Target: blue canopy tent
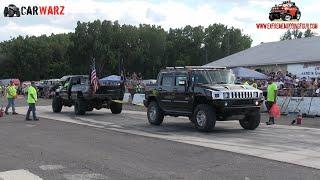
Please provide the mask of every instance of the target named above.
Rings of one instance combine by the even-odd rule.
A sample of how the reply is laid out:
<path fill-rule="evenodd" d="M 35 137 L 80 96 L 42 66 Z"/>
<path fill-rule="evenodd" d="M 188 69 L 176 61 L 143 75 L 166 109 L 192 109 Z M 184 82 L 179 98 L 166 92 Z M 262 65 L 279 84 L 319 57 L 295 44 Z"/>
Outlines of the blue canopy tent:
<path fill-rule="evenodd" d="M 253 79 L 264 80 L 268 78 L 268 76 L 266 76 L 266 75 L 256 71 L 246 68 L 241 67 L 237 67 L 232 69 L 236 77 L 238 78 Z"/>
<path fill-rule="evenodd" d="M 105 85 L 110 85 L 117 84 L 122 82 L 121 77 L 122 76 L 115 75 L 112 75 L 105 77 L 101 79 L 99 79 L 100 84 Z"/>

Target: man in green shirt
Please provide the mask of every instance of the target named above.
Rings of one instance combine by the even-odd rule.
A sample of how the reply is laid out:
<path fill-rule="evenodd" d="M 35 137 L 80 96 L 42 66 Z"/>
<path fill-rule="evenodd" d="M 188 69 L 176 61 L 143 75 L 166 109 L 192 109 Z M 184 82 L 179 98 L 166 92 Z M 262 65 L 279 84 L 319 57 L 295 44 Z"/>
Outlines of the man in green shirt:
<path fill-rule="evenodd" d="M 276 102 L 277 97 L 277 93 L 278 89 L 276 84 L 274 83 L 274 79 L 272 78 L 271 77 L 268 81 L 267 93 L 267 97 L 266 106 L 268 110 L 268 112 L 269 112 L 271 108 Z M 266 122 L 267 125 L 271 125 L 276 123 L 275 122 L 274 117 L 269 114 L 269 122 Z"/>
<path fill-rule="evenodd" d="M 35 105 L 37 101 L 37 91 L 35 87 L 35 83 L 33 82 L 31 82 L 31 86 L 29 87 L 27 92 L 28 92 L 27 102 L 29 106 L 26 117 L 26 121 L 30 121 L 31 119 L 29 118 L 30 114 L 31 110 L 33 114 L 33 120 L 37 121 L 39 120 L 36 116 L 36 107 Z"/>
<path fill-rule="evenodd" d="M 13 82 L 14 81 L 10 81 L 10 83 L 6 90 L 6 94 L 8 102 L 8 105 L 6 106 L 5 113 L 7 115 L 9 115 L 8 111 L 11 106 L 12 108 L 12 114 L 14 115 L 18 114 L 15 111 L 15 100 L 17 96 L 17 91 L 15 86 Z"/>

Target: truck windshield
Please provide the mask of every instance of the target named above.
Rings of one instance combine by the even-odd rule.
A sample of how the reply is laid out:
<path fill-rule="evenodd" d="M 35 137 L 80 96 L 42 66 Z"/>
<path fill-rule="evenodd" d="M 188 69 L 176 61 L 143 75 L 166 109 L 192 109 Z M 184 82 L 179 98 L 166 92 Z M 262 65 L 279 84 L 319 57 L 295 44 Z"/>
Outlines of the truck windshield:
<path fill-rule="evenodd" d="M 197 84 L 233 84 L 235 80 L 235 77 L 231 70 L 200 70 L 198 71 L 194 71 L 192 79 L 193 82 Z"/>

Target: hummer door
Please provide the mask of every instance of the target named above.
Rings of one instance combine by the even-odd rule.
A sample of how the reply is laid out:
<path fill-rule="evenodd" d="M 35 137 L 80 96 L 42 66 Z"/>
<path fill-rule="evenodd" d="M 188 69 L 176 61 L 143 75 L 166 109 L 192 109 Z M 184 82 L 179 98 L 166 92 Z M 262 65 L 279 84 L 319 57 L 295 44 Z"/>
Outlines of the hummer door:
<path fill-rule="evenodd" d="M 174 96 L 173 92 L 174 82 L 174 78 L 173 74 L 163 74 L 161 80 L 161 82 L 158 88 L 158 94 L 160 107 L 165 110 L 171 110 L 172 108 L 173 100 Z"/>
<path fill-rule="evenodd" d="M 184 74 L 176 74 L 175 79 L 175 85 L 173 89 L 174 95 L 173 106 L 176 111 L 191 112 L 192 108 L 191 103 L 190 94 L 188 90 L 188 82 L 187 75 L 186 73 Z"/>

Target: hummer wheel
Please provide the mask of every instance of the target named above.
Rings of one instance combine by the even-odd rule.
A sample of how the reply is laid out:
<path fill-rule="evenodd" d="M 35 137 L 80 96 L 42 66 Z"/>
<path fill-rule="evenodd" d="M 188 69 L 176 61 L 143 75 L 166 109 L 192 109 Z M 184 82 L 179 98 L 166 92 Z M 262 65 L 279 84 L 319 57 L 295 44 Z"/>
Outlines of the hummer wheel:
<path fill-rule="evenodd" d="M 193 116 L 193 122 L 195 123 L 196 127 L 199 131 L 208 132 L 212 131 L 215 126 L 216 120 L 216 115 L 214 110 L 212 106 L 205 104 L 200 104 L 195 108 Z"/>
<path fill-rule="evenodd" d="M 261 111 L 257 110 L 255 111 L 254 111 L 246 115 L 243 119 L 239 121 L 241 126 L 245 129 L 249 130 L 253 130 L 257 128 L 260 124 L 261 114 L 260 116 L 260 112 Z"/>
<path fill-rule="evenodd" d="M 164 115 L 161 109 L 157 103 L 158 102 L 153 101 L 149 103 L 147 113 L 149 123 L 153 125 L 161 125 L 163 121 L 164 117 Z"/>

